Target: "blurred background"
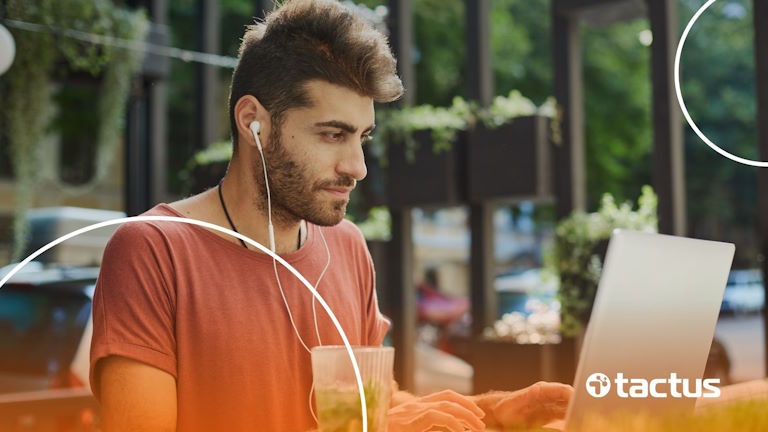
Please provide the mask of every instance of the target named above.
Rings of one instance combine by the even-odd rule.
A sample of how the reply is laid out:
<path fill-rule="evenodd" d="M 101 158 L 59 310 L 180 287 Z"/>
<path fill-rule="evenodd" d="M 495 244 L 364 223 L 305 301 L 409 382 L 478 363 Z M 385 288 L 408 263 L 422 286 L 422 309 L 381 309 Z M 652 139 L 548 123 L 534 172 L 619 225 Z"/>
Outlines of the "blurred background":
<path fill-rule="evenodd" d="M 365 148 L 370 175 L 355 191 L 347 214 L 365 233 L 375 262 L 380 304 L 394 324 L 386 342 L 397 347 L 396 375 L 403 388 L 421 394 L 449 387 L 463 393 L 520 388 L 542 379 L 571 382 L 611 229 L 621 227 L 732 242 L 738 247 L 705 373 L 729 384 L 766 377 L 765 271 L 768 248 L 768 172 L 727 160 L 709 149 L 682 120 L 672 81 L 673 56 L 684 28 L 703 0 L 370 0 L 343 2 L 389 36 L 407 92 L 402 101 L 377 108 L 375 140 Z M 273 7 L 271 0 L 0 0 L 0 277 L 35 250 L 62 235 L 95 222 L 141 213 L 160 202 L 170 202 L 216 185 L 231 154 L 227 105 L 228 87 L 244 27 Z M 92 231 L 55 247 L 24 268 L 0 292 L 0 430 L 97 430 L 99 413 L 87 385 L 91 298 L 103 249 L 114 227 Z M 725 150 L 745 158 L 768 160 L 768 94 L 758 86 L 768 82 L 768 37 L 755 23 L 768 21 L 768 11 L 755 0 L 719 0 L 703 14 L 689 34 L 680 62 L 682 90 L 689 112 L 700 129 Z"/>

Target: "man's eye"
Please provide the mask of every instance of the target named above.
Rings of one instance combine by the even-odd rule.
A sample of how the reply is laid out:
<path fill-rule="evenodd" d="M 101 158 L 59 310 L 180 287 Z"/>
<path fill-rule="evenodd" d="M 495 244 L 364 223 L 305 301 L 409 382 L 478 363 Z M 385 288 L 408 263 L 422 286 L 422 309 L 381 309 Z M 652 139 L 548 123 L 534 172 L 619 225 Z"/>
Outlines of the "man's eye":
<path fill-rule="evenodd" d="M 330 133 L 325 133 L 325 136 L 329 139 L 333 141 L 339 141 L 343 140 L 344 136 L 344 132 L 328 132 Z"/>
<path fill-rule="evenodd" d="M 374 138 L 374 136 L 369 134 L 366 134 L 362 136 L 362 142 L 364 143 L 372 141 Z"/>

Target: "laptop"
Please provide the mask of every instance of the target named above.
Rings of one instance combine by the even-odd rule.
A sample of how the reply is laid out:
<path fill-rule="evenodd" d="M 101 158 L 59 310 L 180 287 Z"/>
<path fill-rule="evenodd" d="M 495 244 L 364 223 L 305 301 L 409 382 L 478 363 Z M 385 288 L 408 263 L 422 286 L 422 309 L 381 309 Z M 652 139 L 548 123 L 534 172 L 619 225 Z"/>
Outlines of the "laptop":
<path fill-rule="evenodd" d="M 677 410 L 692 411 L 698 397 L 714 397 L 719 394 L 718 384 L 711 380 L 702 380 L 735 248 L 734 244 L 615 229 L 611 237 L 589 324 L 586 331 L 575 377 L 574 392 L 565 420 L 565 429 L 577 427 L 589 415 L 617 415 L 621 412 L 657 415 Z"/>

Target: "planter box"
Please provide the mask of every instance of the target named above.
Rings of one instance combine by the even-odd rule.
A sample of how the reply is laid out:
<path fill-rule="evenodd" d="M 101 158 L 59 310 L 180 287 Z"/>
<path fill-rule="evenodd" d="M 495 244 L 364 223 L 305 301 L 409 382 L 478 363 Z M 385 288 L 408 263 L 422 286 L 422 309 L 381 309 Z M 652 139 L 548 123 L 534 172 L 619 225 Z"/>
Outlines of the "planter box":
<path fill-rule="evenodd" d="M 469 340 L 466 349 L 467 361 L 474 367 L 473 384 L 473 393 L 477 394 L 492 390 L 515 390 L 526 387 L 540 381 L 551 381 L 569 384 L 573 383 L 576 368 L 577 356 L 575 339 L 565 338 L 560 344 L 549 344 L 545 345 L 531 344 L 518 344 L 507 342 L 488 340 Z"/>
<path fill-rule="evenodd" d="M 450 150 L 434 154 L 430 131 L 418 131 L 413 135 L 417 143 L 414 161 L 407 160 L 404 144 L 391 144 L 388 153 L 389 162 L 387 195 L 389 205 L 394 208 L 418 206 L 448 206 L 466 203 L 466 147 L 467 133 L 460 132 Z"/>
<path fill-rule="evenodd" d="M 549 129 L 550 119 L 542 116 L 529 116 L 515 119 L 510 123 L 495 129 L 488 129 L 481 124 L 470 134 L 468 149 L 468 197 L 471 202 L 481 202 L 494 199 L 549 197 L 553 194 L 552 181 L 553 172 L 551 157 L 551 143 Z"/>

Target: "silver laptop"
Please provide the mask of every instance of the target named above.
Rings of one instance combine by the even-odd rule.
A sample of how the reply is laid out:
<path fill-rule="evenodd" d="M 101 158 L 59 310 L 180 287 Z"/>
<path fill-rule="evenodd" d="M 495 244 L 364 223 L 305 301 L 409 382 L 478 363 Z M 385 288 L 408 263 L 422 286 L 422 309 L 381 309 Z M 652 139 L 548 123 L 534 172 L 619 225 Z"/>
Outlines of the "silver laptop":
<path fill-rule="evenodd" d="M 585 416 L 643 412 L 654 415 L 676 410 L 692 410 L 698 397 L 716 397 L 719 393 L 718 385 L 712 380 L 702 379 L 735 249 L 733 244 L 630 231 L 616 230 L 611 237 L 593 309 L 582 347 L 574 384 L 575 390 L 566 418 L 566 430 L 579 425 Z"/>

